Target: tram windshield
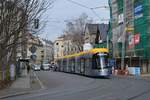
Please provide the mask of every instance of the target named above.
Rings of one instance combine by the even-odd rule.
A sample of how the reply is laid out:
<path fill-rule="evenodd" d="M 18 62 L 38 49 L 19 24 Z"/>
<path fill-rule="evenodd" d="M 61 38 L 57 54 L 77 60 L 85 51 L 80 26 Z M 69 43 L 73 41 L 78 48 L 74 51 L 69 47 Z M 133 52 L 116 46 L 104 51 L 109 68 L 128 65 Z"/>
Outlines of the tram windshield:
<path fill-rule="evenodd" d="M 106 68 L 106 58 L 104 56 L 100 56 L 99 61 L 100 59 L 100 67 L 103 68 L 101 69 Z"/>
<path fill-rule="evenodd" d="M 92 68 L 95 69 L 102 69 L 107 67 L 107 55 L 105 54 L 95 54 L 94 56 L 93 54 L 92 63 Z"/>

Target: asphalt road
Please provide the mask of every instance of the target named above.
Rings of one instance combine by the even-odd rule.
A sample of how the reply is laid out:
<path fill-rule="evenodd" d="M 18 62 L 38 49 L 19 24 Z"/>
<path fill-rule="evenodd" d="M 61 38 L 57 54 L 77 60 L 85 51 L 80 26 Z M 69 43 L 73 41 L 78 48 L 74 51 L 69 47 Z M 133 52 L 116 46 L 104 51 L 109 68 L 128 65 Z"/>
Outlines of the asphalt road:
<path fill-rule="evenodd" d="M 91 78 L 77 75 L 59 72 L 45 71 L 40 71 L 35 73 L 38 75 L 42 85 L 44 89 L 27 95 L 23 95 L 9 98 L 6 98 L 6 100 L 150 100 L 150 82 L 149 80 L 129 78 L 110 77 L 109 79 L 97 78 Z"/>

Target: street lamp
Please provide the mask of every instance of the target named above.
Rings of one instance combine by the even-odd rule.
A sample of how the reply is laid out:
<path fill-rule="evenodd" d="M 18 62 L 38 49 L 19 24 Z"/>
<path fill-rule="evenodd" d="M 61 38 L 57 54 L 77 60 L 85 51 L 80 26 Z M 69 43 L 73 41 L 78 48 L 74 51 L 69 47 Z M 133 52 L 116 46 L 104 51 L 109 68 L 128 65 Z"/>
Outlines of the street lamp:
<path fill-rule="evenodd" d="M 99 9 L 100 8 L 109 9 L 109 7 L 107 6 L 101 6 L 97 7 L 89 8 L 91 9 Z"/>

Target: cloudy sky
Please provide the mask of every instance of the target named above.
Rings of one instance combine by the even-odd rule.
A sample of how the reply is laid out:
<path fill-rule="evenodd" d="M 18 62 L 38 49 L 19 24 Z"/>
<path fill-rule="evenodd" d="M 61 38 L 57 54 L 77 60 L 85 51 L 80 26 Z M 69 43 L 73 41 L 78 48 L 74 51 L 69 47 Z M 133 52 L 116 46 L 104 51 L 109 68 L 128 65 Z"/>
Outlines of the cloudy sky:
<path fill-rule="evenodd" d="M 46 22 L 46 26 L 44 28 L 41 32 L 41 33 L 40 37 L 49 39 L 49 40 L 53 41 L 62 34 L 65 27 L 66 21 L 67 20 L 75 19 L 79 17 L 82 13 L 86 13 L 88 16 L 88 17 L 93 19 L 95 23 L 107 23 L 109 18 L 109 10 L 108 8 L 104 8 L 104 6 L 108 6 L 108 0 L 55 0 L 55 1 L 52 8 L 48 9 L 44 15 L 42 19 L 42 22 Z M 93 10 L 95 11 L 93 11 L 88 8 L 96 8 L 94 7 L 101 7 Z"/>

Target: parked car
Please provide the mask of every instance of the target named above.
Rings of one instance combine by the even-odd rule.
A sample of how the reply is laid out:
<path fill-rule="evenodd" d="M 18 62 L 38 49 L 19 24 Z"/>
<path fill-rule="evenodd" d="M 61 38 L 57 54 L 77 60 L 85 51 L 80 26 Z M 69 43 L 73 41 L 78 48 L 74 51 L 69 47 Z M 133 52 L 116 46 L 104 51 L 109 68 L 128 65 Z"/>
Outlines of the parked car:
<path fill-rule="evenodd" d="M 53 63 L 51 64 L 51 68 L 53 71 L 57 71 L 57 65 Z"/>
<path fill-rule="evenodd" d="M 42 64 L 41 67 L 42 70 L 50 70 L 50 64 Z"/>
<path fill-rule="evenodd" d="M 34 71 L 40 71 L 41 69 L 40 65 L 38 65 L 34 64 L 32 67 Z"/>

